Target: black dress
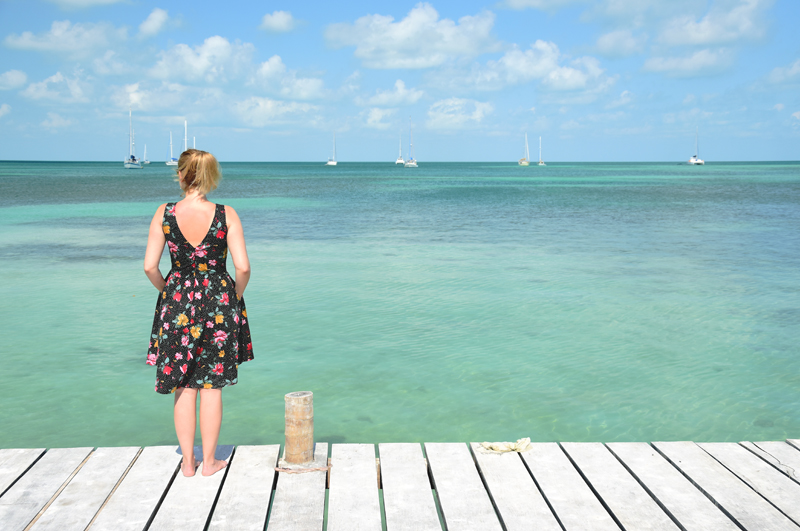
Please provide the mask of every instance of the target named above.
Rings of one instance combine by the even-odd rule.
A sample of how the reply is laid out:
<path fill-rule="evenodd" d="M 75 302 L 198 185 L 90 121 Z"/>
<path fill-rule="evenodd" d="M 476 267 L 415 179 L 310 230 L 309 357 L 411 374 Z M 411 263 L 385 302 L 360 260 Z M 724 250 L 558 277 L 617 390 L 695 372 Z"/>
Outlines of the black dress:
<path fill-rule="evenodd" d="M 162 226 L 170 253 L 172 267 L 166 279 L 166 284 L 158 299 L 146 363 L 157 366 L 155 390 L 163 394 L 174 393 L 178 387 L 197 388 L 220 388 L 238 383 L 238 365 L 253 359 L 252 345 L 244 299 L 237 298 L 233 281 L 226 269 L 227 249 L 227 228 L 224 205 L 216 205 L 214 219 L 204 240 L 194 248 L 181 233 L 175 217 L 175 203 L 168 203 L 165 208 Z"/>

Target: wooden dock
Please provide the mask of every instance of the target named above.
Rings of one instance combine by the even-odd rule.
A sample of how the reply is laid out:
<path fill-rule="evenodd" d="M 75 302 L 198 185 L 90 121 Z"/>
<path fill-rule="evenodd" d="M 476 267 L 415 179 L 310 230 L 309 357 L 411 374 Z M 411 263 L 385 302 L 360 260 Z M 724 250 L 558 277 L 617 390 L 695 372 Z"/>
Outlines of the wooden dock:
<path fill-rule="evenodd" d="M 324 469 L 296 474 L 276 471 L 281 445 L 219 447 L 218 457 L 231 459 L 228 469 L 211 477 L 183 477 L 178 468 L 180 457 L 176 447 L 0 449 L 0 527 L 3 531 L 44 530 L 169 530 L 369 531 L 658 530 L 800 530 L 800 439 L 783 442 L 706 443 L 682 442 L 628 443 L 534 443 L 527 453 L 484 454 L 477 444 L 452 443 L 316 444 L 313 468 Z"/>

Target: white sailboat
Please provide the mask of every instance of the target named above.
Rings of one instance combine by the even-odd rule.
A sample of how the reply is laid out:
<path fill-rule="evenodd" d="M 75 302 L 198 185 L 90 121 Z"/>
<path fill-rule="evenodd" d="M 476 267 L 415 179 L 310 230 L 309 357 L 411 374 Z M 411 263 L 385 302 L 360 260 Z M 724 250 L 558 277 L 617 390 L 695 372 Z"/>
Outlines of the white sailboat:
<path fill-rule="evenodd" d="M 413 155 L 413 130 L 411 124 L 411 119 L 410 122 L 410 140 L 409 157 L 404 163 L 404 167 L 418 168 L 418 164 Z"/>
<path fill-rule="evenodd" d="M 541 166 L 546 166 L 546 165 L 543 161 L 541 153 L 541 135 L 539 138 L 539 160 L 538 165 Z"/>
<path fill-rule="evenodd" d="M 704 165 L 704 160 L 699 158 L 698 141 L 698 128 L 696 128 L 696 138 L 695 155 L 690 158 L 688 162 L 689 165 Z"/>
<path fill-rule="evenodd" d="M 150 164 L 150 162 L 147 158 L 147 147 L 145 143 L 144 149 L 144 153 L 142 161 L 141 160 L 142 164 Z"/>
<path fill-rule="evenodd" d="M 402 156 L 402 132 L 400 132 L 399 145 L 399 151 L 397 160 L 395 162 L 396 166 L 398 164 L 404 165 L 405 161 Z"/>
<path fill-rule="evenodd" d="M 129 107 L 129 156 L 124 162 L 124 168 L 129 169 L 142 169 L 142 165 L 140 161 L 136 158 L 135 153 L 135 148 L 134 131 L 132 127 L 132 112 Z"/>
<path fill-rule="evenodd" d="M 525 133 L 525 144 L 524 157 L 519 160 L 518 163 L 521 166 L 529 166 L 529 151 L 527 133 Z"/>
<path fill-rule="evenodd" d="M 172 134 L 170 131 L 170 149 L 169 158 L 166 162 L 167 167 L 168 166 L 177 166 L 178 164 L 178 159 L 174 158 L 173 155 L 173 149 Z"/>
<path fill-rule="evenodd" d="M 336 148 L 335 133 L 334 131 L 333 138 L 333 153 L 331 158 L 329 158 L 325 165 L 328 166 L 337 166 L 336 155 Z"/>

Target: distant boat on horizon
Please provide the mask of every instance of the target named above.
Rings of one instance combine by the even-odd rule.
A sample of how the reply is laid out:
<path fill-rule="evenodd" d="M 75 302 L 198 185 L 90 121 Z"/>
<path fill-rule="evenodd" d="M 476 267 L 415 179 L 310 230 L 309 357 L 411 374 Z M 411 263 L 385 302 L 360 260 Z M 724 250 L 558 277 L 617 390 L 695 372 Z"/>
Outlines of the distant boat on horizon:
<path fill-rule="evenodd" d="M 168 166 L 177 166 L 178 164 L 178 159 L 174 158 L 173 155 L 173 147 L 172 134 L 170 130 L 170 140 L 169 155 L 169 159 L 164 163 Z"/>
<path fill-rule="evenodd" d="M 405 161 L 402 156 L 402 131 L 400 132 L 399 141 L 399 152 L 397 160 L 395 162 L 396 166 L 398 164 L 404 165 Z"/>
<path fill-rule="evenodd" d="M 539 138 L 539 160 L 538 165 L 541 166 L 545 166 L 547 165 L 543 162 L 542 155 L 542 148 L 541 135 Z M 526 141 L 526 145 L 527 147 L 527 143 Z"/>
<path fill-rule="evenodd" d="M 144 152 L 142 162 L 141 160 L 142 164 L 150 164 L 150 162 L 151 161 L 147 160 L 147 148 L 146 143 L 144 147 Z"/>
<path fill-rule="evenodd" d="M 334 131 L 333 138 L 333 148 L 332 157 L 328 159 L 328 160 L 325 165 L 328 166 L 337 166 L 336 155 L 336 146 L 335 133 Z"/>
<path fill-rule="evenodd" d="M 140 161 L 136 158 L 135 153 L 135 148 L 134 131 L 132 127 L 132 112 L 129 107 L 129 156 L 124 162 L 124 168 L 129 169 L 142 169 L 142 165 Z"/>
<path fill-rule="evenodd" d="M 525 141 L 524 156 L 518 161 L 518 165 L 523 166 L 528 166 L 529 164 L 529 151 L 527 133 L 525 133 Z"/>
<path fill-rule="evenodd" d="M 698 139 L 698 129 L 696 126 L 696 136 L 695 155 L 690 158 L 688 162 L 689 165 L 704 165 L 705 161 L 699 158 Z"/>
<path fill-rule="evenodd" d="M 413 129 L 411 125 L 411 119 L 409 119 L 410 125 L 410 141 L 409 158 L 404 163 L 404 167 L 418 168 L 417 162 L 413 156 Z"/>

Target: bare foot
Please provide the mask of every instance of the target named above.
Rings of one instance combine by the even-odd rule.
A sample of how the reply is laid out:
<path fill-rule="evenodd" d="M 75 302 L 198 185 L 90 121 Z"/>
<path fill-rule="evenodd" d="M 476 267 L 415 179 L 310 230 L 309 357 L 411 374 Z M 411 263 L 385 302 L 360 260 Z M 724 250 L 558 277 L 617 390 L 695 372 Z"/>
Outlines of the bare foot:
<path fill-rule="evenodd" d="M 186 457 L 184 457 L 181 464 L 181 471 L 185 477 L 190 477 L 194 476 L 197 468 L 197 463 L 193 455 L 190 462 Z"/>
<path fill-rule="evenodd" d="M 203 460 L 203 465 L 202 476 L 210 476 L 223 469 L 227 466 L 227 461 L 213 459 L 208 461 Z"/>

